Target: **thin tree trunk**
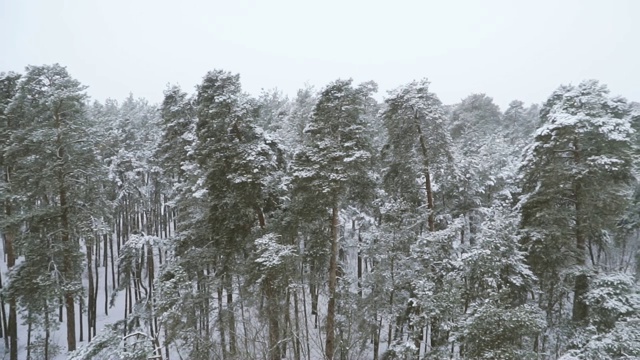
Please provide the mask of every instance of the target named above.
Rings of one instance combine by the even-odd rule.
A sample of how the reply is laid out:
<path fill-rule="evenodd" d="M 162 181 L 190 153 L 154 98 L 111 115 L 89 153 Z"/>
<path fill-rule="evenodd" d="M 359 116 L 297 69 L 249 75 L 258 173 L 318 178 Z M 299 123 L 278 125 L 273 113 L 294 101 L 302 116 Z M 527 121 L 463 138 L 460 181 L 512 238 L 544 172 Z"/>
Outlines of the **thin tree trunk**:
<path fill-rule="evenodd" d="M 306 293 L 303 287 L 302 292 L 302 299 L 304 316 L 305 328 L 305 339 L 307 356 L 307 360 L 311 360 L 310 349 L 310 344 L 309 327 L 308 314 L 306 297 Z M 301 284 L 304 288 L 304 282 L 303 267 L 301 264 L 300 268 L 301 276 Z"/>
<path fill-rule="evenodd" d="M 7 318 L 5 306 L 4 296 L 2 296 L 1 299 L 0 303 L 1 309 L 1 315 L 0 313 L 2 324 L 0 328 L 1 332 L 0 336 L 3 338 L 5 345 L 5 349 L 9 349 L 9 337 L 7 327 Z M 3 287 L 2 284 L 1 273 L 0 275 L 0 289 L 4 288 Z"/>
<path fill-rule="evenodd" d="M 222 356 L 223 360 L 227 359 L 227 353 L 226 340 L 224 323 L 223 308 L 223 299 L 222 301 L 223 293 L 223 289 L 221 285 L 217 287 L 218 313 L 218 321 L 222 351 Z"/>
<path fill-rule="evenodd" d="M 337 275 L 338 234 L 339 211 L 337 202 L 335 202 L 332 210 L 331 233 L 331 247 L 329 269 L 329 283 L 328 288 L 329 292 L 328 296 L 329 296 L 327 308 L 326 330 L 325 353 L 326 360 L 333 360 L 335 349 L 335 322 Z"/>
<path fill-rule="evenodd" d="M 105 316 L 108 316 L 108 256 L 107 252 L 108 244 L 108 240 L 109 236 L 106 234 L 103 235 L 104 244 L 104 248 L 103 252 L 104 256 L 104 310 Z"/>
<path fill-rule="evenodd" d="M 64 258 L 64 273 L 67 278 L 67 281 L 74 278 L 72 262 L 71 261 L 73 245 L 70 236 L 70 228 L 68 210 L 68 206 L 66 198 L 66 190 L 64 184 L 61 182 L 60 191 L 60 205 L 62 209 L 62 213 L 61 217 L 62 223 L 62 241 L 66 248 L 66 252 Z M 75 310 L 74 292 L 70 290 L 66 290 L 64 295 L 65 299 L 67 316 L 67 345 L 68 351 L 72 351 L 76 350 Z M 62 147 L 60 151 L 62 158 L 64 155 L 64 151 Z M 61 175 L 60 181 L 63 181 L 63 176 Z"/>
<path fill-rule="evenodd" d="M 120 282 L 120 272 L 118 271 L 117 279 L 116 280 L 115 264 L 113 244 L 113 237 L 110 242 L 110 256 L 112 279 L 112 292 L 119 286 Z M 116 239 L 117 252 L 119 255 L 120 249 L 120 240 L 122 236 L 121 221 L 121 215 L 119 212 L 116 216 L 116 225 L 115 223 Z"/>
<path fill-rule="evenodd" d="M 45 360 L 49 360 L 49 353 L 50 333 L 50 326 L 49 317 L 46 313 L 44 318 L 45 324 L 45 331 L 44 352 L 44 358 Z M 45 299 L 45 308 L 47 308 L 47 302 Z"/>
<path fill-rule="evenodd" d="M 245 309 L 244 302 L 241 300 L 245 298 L 242 292 L 242 284 L 240 283 L 240 279 L 239 275 L 236 279 L 238 284 L 240 304 L 241 316 L 241 318 L 243 326 L 243 335 L 245 352 L 248 353 L 255 353 L 255 349 L 254 347 L 253 352 L 250 352 L 248 339 L 247 320 L 246 316 L 245 315 Z"/>
<path fill-rule="evenodd" d="M 31 359 L 31 348 L 32 328 L 32 323 L 33 321 L 31 317 L 31 310 L 28 310 L 28 314 L 27 316 L 28 320 L 27 331 L 27 350 L 26 359 L 29 360 Z M 16 353 L 17 351 L 17 346 L 16 348 Z M 16 358 L 17 360 L 17 356 L 16 354 Z"/>
<path fill-rule="evenodd" d="M 84 340 L 84 334 L 82 314 L 83 312 L 83 300 L 79 298 L 79 342 L 83 342 Z M 89 330 L 91 325 L 90 316 L 90 311 L 87 311 L 88 317 L 87 316 L 88 322 L 88 328 Z M 90 334 L 89 337 L 90 339 Z"/>
<path fill-rule="evenodd" d="M 86 256 L 87 260 L 88 280 L 88 297 L 87 320 L 87 328 L 88 332 L 87 341 L 91 341 L 91 328 L 93 323 L 92 318 L 92 311 L 94 300 L 94 287 L 93 268 L 92 264 L 93 259 L 92 252 L 92 244 L 86 244 Z M 80 321 L 80 342 L 83 338 L 82 329 L 82 321 Z M 82 302 L 80 302 L 80 312 L 82 315 Z"/>
<path fill-rule="evenodd" d="M 379 349 L 380 341 L 382 326 L 382 319 L 381 317 L 378 323 L 374 328 L 373 350 L 373 356 L 374 356 L 373 360 L 378 360 L 379 358 Z"/>
<path fill-rule="evenodd" d="M 281 339 L 282 340 L 286 339 L 288 337 L 292 327 L 291 322 L 291 313 L 290 315 L 291 307 L 291 296 L 289 288 L 287 286 L 286 293 L 286 300 L 284 316 L 284 322 L 285 328 L 282 332 Z M 289 341 L 281 341 L 282 345 L 281 358 L 287 358 L 288 342 Z"/>
<path fill-rule="evenodd" d="M 7 333 L 5 335 L 9 337 L 9 346 L 10 360 L 18 360 L 17 325 L 17 317 L 16 302 L 14 296 L 8 295 L 9 312 L 9 316 Z M 15 265 L 14 240 L 15 236 L 14 229 L 10 228 L 5 230 L 4 237 L 4 248 L 7 258 L 7 265 L 9 272 Z M 4 211 L 8 219 L 12 215 L 12 209 L 8 200 L 4 205 Z M 6 183 L 10 184 L 11 179 L 10 168 L 6 168 L 4 174 Z"/>
<path fill-rule="evenodd" d="M 357 268 L 357 278 L 358 294 L 359 298 L 363 298 L 363 289 L 362 282 L 363 270 L 362 245 L 362 238 L 359 230 L 358 232 L 358 245 Z"/>
<path fill-rule="evenodd" d="M 431 180 L 429 165 L 428 154 L 428 150 L 426 142 L 422 133 L 420 125 L 417 123 L 418 119 L 417 113 L 416 116 L 416 125 L 419 136 L 419 140 L 422 152 L 423 158 L 424 168 L 423 170 L 425 178 L 425 188 L 427 196 L 427 206 L 429 211 L 428 218 L 428 227 L 431 232 L 435 231 L 434 210 L 434 201 Z"/>
<path fill-rule="evenodd" d="M 295 327 L 295 333 L 292 334 L 294 338 L 294 342 L 295 358 L 297 360 L 301 360 L 301 344 L 300 340 L 301 334 L 299 314 L 299 297 L 298 290 L 299 289 L 295 288 L 294 299 L 294 305 Z"/>
<path fill-rule="evenodd" d="M 271 277 L 270 275 L 265 278 L 264 285 L 264 292 L 267 299 L 267 305 L 266 309 L 267 313 L 269 329 L 269 345 L 268 356 L 269 360 L 278 360 L 281 358 L 280 345 L 279 347 L 280 338 L 279 340 L 280 332 L 278 318 L 279 311 L 282 311 L 278 307 L 276 298 L 276 294 Z"/>
<path fill-rule="evenodd" d="M 575 220 L 575 234 L 577 255 L 576 259 L 576 263 L 582 271 L 585 264 L 586 248 L 586 241 L 583 227 L 584 225 L 582 213 L 582 185 L 580 179 L 576 179 L 574 182 Z M 574 287 L 574 294 L 572 314 L 572 320 L 576 322 L 584 322 L 588 317 L 588 307 L 583 298 L 588 290 L 588 279 L 586 274 L 581 273 L 576 276 Z M 574 159 L 575 165 L 581 164 L 580 152 L 580 148 L 576 137 L 574 139 Z"/>
<path fill-rule="evenodd" d="M 233 294 L 232 279 L 230 274 L 225 275 L 227 300 L 226 302 L 227 308 L 227 317 L 229 329 L 229 353 L 233 358 L 237 353 L 237 341 L 236 330 L 235 317 L 233 307 Z"/>
<path fill-rule="evenodd" d="M 16 302 L 13 296 L 9 295 L 8 299 L 9 307 L 9 313 L 8 332 L 7 336 L 9 336 L 10 340 L 9 353 L 10 351 L 10 360 L 18 360 L 17 324 L 17 315 Z M 7 257 L 7 266 L 10 271 L 15 265 L 15 255 L 13 245 L 14 236 L 12 232 L 8 231 L 5 234 L 5 250 Z M 10 210 L 7 206 L 7 213 L 10 214 Z"/>

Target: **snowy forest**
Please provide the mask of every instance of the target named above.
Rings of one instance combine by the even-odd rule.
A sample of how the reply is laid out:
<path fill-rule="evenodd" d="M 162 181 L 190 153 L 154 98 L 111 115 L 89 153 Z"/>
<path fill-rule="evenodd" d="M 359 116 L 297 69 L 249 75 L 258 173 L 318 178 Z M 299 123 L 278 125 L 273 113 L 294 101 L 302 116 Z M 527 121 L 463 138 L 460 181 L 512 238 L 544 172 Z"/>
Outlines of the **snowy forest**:
<path fill-rule="evenodd" d="M 3 257 L 0 268 L 0 335 L 5 359 L 319 360 L 466 359 L 639 359 L 640 355 L 640 187 L 638 183 L 640 104 L 610 93 L 606 85 L 594 80 L 562 85 L 535 105 L 514 100 L 502 111 L 487 94 L 471 94 L 456 104 L 443 105 L 424 78 L 381 94 L 376 83 L 339 79 L 319 88 L 308 85 L 291 98 L 276 89 L 250 95 L 242 90 L 240 75 L 222 70 L 209 71 L 192 91 L 168 84 L 160 105 L 130 95 L 122 100 L 91 101 L 85 86 L 58 63 L 0 74 L 0 230 Z"/>

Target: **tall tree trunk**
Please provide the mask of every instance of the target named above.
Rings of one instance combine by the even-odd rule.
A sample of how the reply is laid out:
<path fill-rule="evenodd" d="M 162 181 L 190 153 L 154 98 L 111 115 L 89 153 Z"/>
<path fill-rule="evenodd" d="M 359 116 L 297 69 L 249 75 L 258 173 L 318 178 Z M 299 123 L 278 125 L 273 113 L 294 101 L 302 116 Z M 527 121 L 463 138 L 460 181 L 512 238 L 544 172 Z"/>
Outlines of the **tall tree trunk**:
<path fill-rule="evenodd" d="M 286 296 L 286 300 L 284 316 L 284 328 L 282 332 L 281 339 L 286 339 L 289 335 L 291 331 L 292 327 L 291 320 L 291 294 L 287 285 Z M 282 341 L 281 344 L 282 344 L 281 357 L 283 358 L 287 358 L 287 353 L 289 341 Z"/>
<path fill-rule="evenodd" d="M 373 326 L 373 360 L 378 360 L 379 358 L 379 349 L 380 341 L 382 326 L 382 316 L 377 324 Z M 377 319 L 377 315 L 376 313 L 376 317 Z"/>
<path fill-rule="evenodd" d="M 64 249 L 63 258 L 63 273 L 67 282 L 70 282 L 75 276 L 72 261 L 74 255 L 74 245 L 70 236 L 71 232 L 69 216 L 69 205 L 67 201 L 66 172 L 67 171 L 65 158 L 66 154 L 66 150 L 61 138 L 62 128 L 60 108 L 62 104 L 61 103 L 54 113 L 57 131 L 57 135 L 56 142 L 58 147 L 57 156 L 59 162 L 57 172 L 59 190 L 59 197 L 61 212 L 61 232 L 62 244 Z M 68 351 L 72 351 L 76 350 L 75 311 L 74 293 L 68 285 L 64 294 L 66 306 L 67 318 L 67 343 Z"/>
<path fill-rule="evenodd" d="M 45 360 L 49 360 L 49 354 L 50 334 L 50 326 L 49 317 L 46 313 L 44 318 L 45 324 L 45 331 L 44 352 L 44 358 Z M 47 302 L 45 299 L 45 308 L 47 308 Z"/>
<path fill-rule="evenodd" d="M 338 242 L 339 210 L 337 201 L 335 201 L 332 209 L 331 232 L 331 247 L 329 269 L 329 285 L 328 283 L 329 296 L 327 308 L 326 332 L 325 353 L 326 360 L 333 360 L 335 351 L 335 328 L 336 306 L 337 269 Z"/>
<path fill-rule="evenodd" d="M 27 342 L 26 351 L 27 349 L 26 358 L 27 360 L 31 360 L 31 353 L 32 345 L 31 347 L 32 341 L 31 342 L 32 336 L 32 326 L 33 320 L 31 314 L 31 310 L 28 310 L 27 317 L 28 324 L 27 327 Z M 16 349 L 16 353 L 17 353 L 17 347 Z M 16 359 L 17 359 L 17 355 L 16 354 Z"/>
<path fill-rule="evenodd" d="M 363 296 L 363 288 L 362 283 L 363 269 L 362 246 L 362 239 L 360 229 L 358 229 L 358 240 L 357 271 L 357 279 L 358 295 L 361 299 Z M 353 221 L 353 226 L 351 227 L 355 230 L 355 221 Z"/>
<path fill-rule="evenodd" d="M 88 332 L 87 341 L 91 341 L 91 330 L 93 322 L 92 318 L 92 314 L 93 304 L 95 300 L 94 297 L 94 287 L 93 268 L 92 263 L 93 259 L 92 252 L 92 244 L 86 244 L 86 256 L 87 260 L 88 280 L 88 295 L 87 318 L 87 328 Z M 82 330 L 79 331 L 81 332 L 80 336 L 82 342 Z M 82 322 L 80 322 L 81 329 L 82 329 Z"/>
<path fill-rule="evenodd" d="M 232 359 L 237 353 L 237 339 L 236 328 L 235 315 L 233 307 L 233 294 L 232 277 L 230 273 L 225 275 L 226 289 L 226 294 L 227 318 L 229 333 L 229 352 Z"/>
<path fill-rule="evenodd" d="M 584 227 L 582 203 L 582 185 L 580 179 L 575 179 L 574 184 L 575 220 L 575 234 L 577 255 L 576 262 L 580 270 L 584 270 L 586 251 L 586 241 L 583 227 Z M 588 316 L 588 307 L 583 298 L 588 290 L 588 279 L 586 274 L 581 273 L 576 276 L 574 287 L 574 294 L 572 314 L 572 320 L 576 322 L 584 322 Z M 577 166 L 581 163 L 580 148 L 577 138 L 574 138 L 573 144 L 574 146 L 573 152 L 575 165 Z"/>
<path fill-rule="evenodd" d="M 419 117 L 416 111 L 414 118 L 416 125 L 416 129 L 418 133 L 421 149 L 423 160 L 423 164 L 424 168 L 423 171 L 425 178 L 425 187 L 427 198 L 427 206 L 429 211 L 428 220 L 428 227 L 431 232 L 435 231 L 434 210 L 434 200 L 429 166 L 428 149 L 425 139 L 418 121 L 419 121 Z"/>
<path fill-rule="evenodd" d="M 242 285 L 240 280 L 240 276 L 237 276 L 236 278 L 238 286 L 239 296 L 240 301 L 241 319 L 243 327 L 243 332 L 244 348 L 246 353 L 256 353 L 255 348 L 255 344 L 251 343 L 254 345 L 254 349 L 250 350 L 249 345 L 248 333 L 249 334 L 247 327 L 248 320 L 245 314 L 245 306 L 242 300 L 246 298 L 243 294 L 242 289 Z"/>
<path fill-rule="evenodd" d="M 107 250 L 108 246 L 108 235 L 104 233 L 103 237 L 104 243 L 103 247 L 104 247 L 103 253 L 104 259 L 103 258 L 104 268 L 104 310 L 105 316 L 108 316 L 108 260 Z"/>
<path fill-rule="evenodd" d="M 5 345 L 5 349 L 9 349 L 9 337 L 7 327 L 8 329 L 7 322 L 7 318 L 5 306 L 5 298 L 4 296 L 0 296 L 0 308 L 1 312 L 0 317 L 1 317 L 0 336 L 4 339 Z M 0 272 L 0 289 L 4 288 L 3 287 L 2 278 Z"/>
<path fill-rule="evenodd" d="M 222 352 L 222 359 L 225 360 L 227 357 L 227 352 L 226 341 L 224 321 L 223 304 L 223 288 L 221 284 L 217 289 L 218 311 L 218 323 Z"/>
<path fill-rule="evenodd" d="M 64 271 L 67 281 L 74 278 L 72 262 L 73 253 L 72 252 L 74 246 L 70 238 L 70 228 L 68 210 L 68 206 L 66 196 L 66 189 L 64 183 L 64 175 L 60 174 L 60 205 L 62 209 L 61 222 L 62 220 L 62 240 L 65 245 L 64 266 Z M 75 310 L 74 294 L 72 290 L 66 290 L 64 295 L 66 304 L 67 322 L 67 343 L 68 351 L 72 351 L 76 350 Z M 63 147 L 60 151 L 62 157 L 64 153 Z"/>
<path fill-rule="evenodd" d="M 264 286 L 264 290 L 267 301 L 267 305 L 266 309 L 267 313 L 269 328 L 269 343 L 268 360 L 280 360 L 281 356 L 280 347 L 280 333 L 278 315 L 281 310 L 278 307 L 276 295 L 271 274 L 265 279 Z"/>
<path fill-rule="evenodd" d="M 8 299 L 9 309 L 8 334 L 10 342 L 9 353 L 10 351 L 10 360 L 18 360 L 17 322 L 17 314 L 16 301 L 13 296 L 9 295 Z M 15 256 L 13 244 L 14 236 L 11 231 L 7 231 L 4 235 L 5 239 L 5 250 L 7 257 L 7 266 L 10 271 L 15 265 Z M 10 210 L 7 206 L 7 213 L 10 214 Z"/>
<path fill-rule="evenodd" d="M 295 360 L 301 360 L 301 354 L 302 348 L 300 339 L 302 335 L 300 324 L 299 313 L 299 297 L 298 290 L 299 289 L 295 288 L 294 297 L 294 311 L 295 325 L 295 329 L 292 329 L 292 333 L 294 340 Z"/>
<path fill-rule="evenodd" d="M 79 299 L 79 342 L 83 342 L 84 341 L 84 337 L 83 321 L 82 317 L 83 309 L 83 299 Z M 87 311 L 88 315 L 88 328 L 90 329 L 91 324 L 90 319 L 90 311 Z M 90 334 L 89 337 L 90 339 Z"/>
<path fill-rule="evenodd" d="M 100 236 L 96 234 L 96 247 L 94 263 L 94 271 L 95 277 L 94 286 L 93 301 L 91 309 L 92 313 L 92 326 L 93 336 L 95 337 L 97 333 L 97 320 L 96 322 L 97 316 L 97 302 L 99 290 L 99 285 L 100 285 L 99 281 L 100 275 L 99 277 L 100 251 Z"/>
<path fill-rule="evenodd" d="M 310 342 L 309 329 L 309 324 L 307 306 L 306 293 L 303 288 L 302 293 L 302 300 L 304 317 L 305 327 L 305 340 L 306 346 L 307 360 L 311 360 Z M 303 287 L 304 285 L 304 276 L 303 274 L 304 270 L 302 265 L 300 265 L 300 282 Z"/>

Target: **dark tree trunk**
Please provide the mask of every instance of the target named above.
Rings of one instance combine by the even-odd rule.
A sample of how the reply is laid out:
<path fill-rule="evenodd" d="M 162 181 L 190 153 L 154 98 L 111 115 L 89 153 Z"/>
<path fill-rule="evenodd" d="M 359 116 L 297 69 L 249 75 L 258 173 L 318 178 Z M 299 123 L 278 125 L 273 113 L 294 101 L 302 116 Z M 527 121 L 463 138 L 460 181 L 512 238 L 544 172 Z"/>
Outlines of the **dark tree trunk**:
<path fill-rule="evenodd" d="M 583 221 L 582 196 L 582 186 L 580 178 L 574 181 L 575 220 L 575 234 L 577 255 L 576 258 L 576 264 L 581 268 L 585 266 L 586 248 L 586 241 L 584 231 L 585 222 Z M 588 279 L 586 274 L 581 273 L 576 276 L 574 287 L 574 294 L 572 314 L 572 320 L 581 323 L 587 320 L 589 309 L 583 297 L 588 292 Z M 580 149 L 577 139 L 574 139 L 574 159 L 575 165 L 581 164 Z"/>
<path fill-rule="evenodd" d="M 67 199 L 66 189 L 64 183 L 64 176 L 61 172 L 60 177 L 60 205 L 62 209 L 61 221 L 62 223 L 62 241 L 65 247 L 64 264 L 64 273 L 68 281 L 74 278 L 72 262 L 74 244 L 72 242 L 70 238 L 70 229 Z M 67 316 L 67 345 L 68 351 L 72 351 L 76 350 L 75 310 L 74 292 L 71 290 L 66 290 L 64 295 L 65 299 Z M 59 152 L 62 158 L 64 155 L 64 150 L 62 147 Z"/>
<path fill-rule="evenodd" d="M 279 326 L 278 315 L 281 310 L 278 306 L 276 294 L 271 276 L 268 276 L 264 284 L 265 295 L 267 299 L 267 307 L 266 307 L 269 326 L 269 347 L 268 356 L 269 360 L 280 360 L 281 356 L 280 347 L 280 330 Z"/>
<path fill-rule="evenodd" d="M 338 234 L 339 218 L 338 220 L 339 211 L 338 205 L 336 202 L 332 209 L 331 232 L 331 247 L 329 269 L 329 283 L 328 288 L 329 292 L 328 296 L 329 296 L 327 308 L 326 331 L 325 354 L 326 360 L 333 360 L 335 351 L 335 328 L 336 306 L 337 269 L 338 241 Z"/>
<path fill-rule="evenodd" d="M 11 296 L 8 297 L 9 311 L 9 315 L 7 336 L 9 336 L 10 344 L 9 348 L 10 360 L 18 360 L 17 322 L 17 311 L 15 298 Z M 12 232 L 8 231 L 5 234 L 5 250 L 7 257 L 7 266 L 10 271 L 15 265 L 15 255 L 13 245 L 14 236 Z M 10 210 L 7 206 L 7 212 L 10 216 Z"/>
<path fill-rule="evenodd" d="M 225 275 L 226 287 L 226 291 L 227 319 L 229 331 L 229 353 L 233 358 L 237 353 L 237 341 L 236 330 L 235 315 L 233 307 L 233 294 L 232 279 L 230 274 Z"/>
<path fill-rule="evenodd" d="M 92 317 L 92 310 L 94 301 L 94 287 L 93 268 L 92 263 L 93 259 L 92 252 L 92 248 L 91 244 L 87 244 L 86 247 L 87 267 L 88 273 L 88 295 L 87 318 L 87 328 L 88 332 L 87 341 L 91 341 L 91 330 L 93 322 Z M 82 321 L 80 321 L 80 341 L 82 341 Z M 82 305 L 80 305 L 80 309 L 82 309 Z"/>

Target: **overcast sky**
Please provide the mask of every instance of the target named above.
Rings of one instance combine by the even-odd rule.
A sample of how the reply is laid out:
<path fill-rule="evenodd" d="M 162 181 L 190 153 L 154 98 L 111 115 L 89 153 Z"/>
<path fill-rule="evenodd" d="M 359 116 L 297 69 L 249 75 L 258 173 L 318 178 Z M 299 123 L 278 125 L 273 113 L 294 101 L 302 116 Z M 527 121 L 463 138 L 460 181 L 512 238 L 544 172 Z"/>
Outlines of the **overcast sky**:
<path fill-rule="evenodd" d="M 454 103 L 472 93 L 487 93 L 503 108 L 514 98 L 529 103 L 543 101 L 558 85 L 595 77 L 608 85 L 612 92 L 640 102 L 640 0 L 472 0 L 468 1 L 338 0 L 207 0 L 199 1 L 179 0 L 0 0 L 0 71 L 22 71 L 27 64 L 39 65 L 58 62 L 66 66 L 73 76 L 89 87 L 89 95 L 101 101 L 108 97 L 122 99 L 130 93 L 159 103 L 167 83 L 177 83 L 191 93 L 207 71 L 218 68 L 240 73 L 244 89 L 253 94 L 275 86 L 291 96 L 307 82 L 320 88 L 335 79 L 352 77 L 356 81 L 376 80 L 382 93 L 414 79 L 429 77 L 433 89 L 446 104 Z"/>

